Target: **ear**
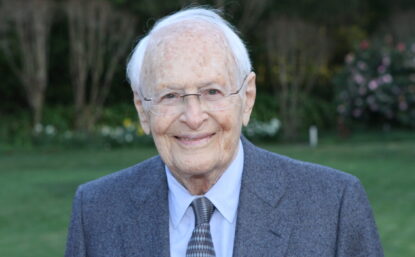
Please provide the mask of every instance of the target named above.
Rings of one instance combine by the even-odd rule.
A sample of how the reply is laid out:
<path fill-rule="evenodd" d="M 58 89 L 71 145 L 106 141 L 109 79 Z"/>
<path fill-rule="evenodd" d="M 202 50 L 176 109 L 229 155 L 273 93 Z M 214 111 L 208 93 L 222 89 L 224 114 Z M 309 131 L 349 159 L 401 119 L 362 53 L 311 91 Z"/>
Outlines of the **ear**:
<path fill-rule="evenodd" d="M 243 108 L 243 125 L 246 126 L 248 125 L 252 111 L 255 102 L 256 94 L 256 75 L 254 72 L 250 72 L 250 73 L 246 79 L 246 84 L 247 82 L 245 93 L 245 102 Z"/>
<path fill-rule="evenodd" d="M 142 101 L 139 96 L 138 93 L 134 92 L 134 101 L 135 107 L 137 111 L 139 118 L 140 123 L 143 130 L 145 134 L 149 135 L 150 133 L 149 118 L 149 113 L 145 111 L 143 106 Z"/>

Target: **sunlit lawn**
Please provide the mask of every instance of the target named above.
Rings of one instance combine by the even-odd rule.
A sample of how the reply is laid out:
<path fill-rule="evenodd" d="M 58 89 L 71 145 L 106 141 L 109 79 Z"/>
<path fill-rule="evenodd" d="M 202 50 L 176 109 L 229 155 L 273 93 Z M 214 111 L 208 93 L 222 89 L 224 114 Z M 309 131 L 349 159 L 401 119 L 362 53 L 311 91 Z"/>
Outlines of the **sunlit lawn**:
<path fill-rule="evenodd" d="M 4 151 L 0 153 L 0 256 L 15 257 L 54 257 L 63 255 L 72 197 L 76 188 L 79 184 L 128 166 L 155 154 L 154 148 L 147 146 L 138 149 L 96 150 L 48 150 Z M 357 140 L 350 142 L 337 141 L 324 143 L 314 149 L 301 145 L 267 144 L 262 146 L 271 150 L 297 158 L 331 166 L 354 174 L 360 178 L 366 189 L 373 207 L 380 232 L 386 256 L 415 257 L 415 142 L 413 138 L 409 140 L 390 140 L 386 142 Z"/>

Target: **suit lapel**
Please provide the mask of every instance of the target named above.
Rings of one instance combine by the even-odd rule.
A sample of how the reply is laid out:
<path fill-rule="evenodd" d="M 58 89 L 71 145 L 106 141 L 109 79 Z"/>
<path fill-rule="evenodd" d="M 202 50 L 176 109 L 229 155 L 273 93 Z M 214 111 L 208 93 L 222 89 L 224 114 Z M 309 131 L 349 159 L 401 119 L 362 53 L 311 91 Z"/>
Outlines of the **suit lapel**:
<path fill-rule="evenodd" d="M 284 202 L 284 176 L 274 167 L 267 167 L 267 162 L 262 152 L 242 137 L 244 152 L 244 168 L 238 210 L 233 256 L 241 257 L 246 256 L 284 256 L 286 251 L 292 227 L 293 219 L 290 209 Z M 120 224 L 120 229 L 125 257 L 149 256 L 170 257 L 169 232 L 168 187 L 163 163 L 158 156 L 149 166 L 139 171 L 136 181 L 132 181 L 133 185 L 130 195 L 131 206 L 126 207 L 127 213 Z"/>
<path fill-rule="evenodd" d="M 169 241 L 169 221 L 168 200 L 167 196 L 168 192 L 167 183 L 163 162 L 158 157 L 153 167 L 140 170 L 140 177 L 135 183 L 134 189 L 131 192 L 130 197 L 132 205 L 123 225 L 123 237 L 124 255 L 129 257 L 138 256 L 153 256 L 166 257 L 170 256 Z"/>
<path fill-rule="evenodd" d="M 256 147 L 243 138 L 242 140 L 244 147 L 244 168 L 242 180 L 238 211 L 234 249 L 234 256 L 240 257 L 245 256 L 284 256 L 287 246 L 292 226 L 292 222 L 288 210 L 283 207 L 284 191 L 284 178 L 280 172 L 275 170 L 275 167 L 267 167 L 268 162 Z"/>

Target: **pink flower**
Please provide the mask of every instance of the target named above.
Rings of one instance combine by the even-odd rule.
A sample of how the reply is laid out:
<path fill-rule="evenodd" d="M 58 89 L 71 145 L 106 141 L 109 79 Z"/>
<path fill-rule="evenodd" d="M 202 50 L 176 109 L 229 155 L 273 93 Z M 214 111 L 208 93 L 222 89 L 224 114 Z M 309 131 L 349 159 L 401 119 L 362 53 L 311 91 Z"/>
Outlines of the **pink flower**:
<path fill-rule="evenodd" d="M 363 51 L 364 50 L 368 49 L 370 45 L 368 40 L 364 40 L 360 42 L 360 47 Z"/>
<path fill-rule="evenodd" d="M 382 79 L 384 83 L 391 83 L 393 80 L 392 76 L 389 74 L 384 74 L 386 75 L 382 76 Z"/>
<path fill-rule="evenodd" d="M 397 44 L 396 49 L 401 52 L 405 51 L 406 47 L 407 46 L 403 43 L 401 42 Z"/>
<path fill-rule="evenodd" d="M 364 77 L 358 73 L 356 73 L 353 77 L 354 80 L 357 84 L 362 85 L 365 81 Z"/>
<path fill-rule="evenodd" d="M 385 65 L 380 65 L 378 68 L 378 72 L 380 73 L 384 73 L 386 70 L 386 69 Z"/>
<path fill-rule="evenodd" d="M 374 104 L 369 105 L 369 107 L 371 110 L 372 111 L 376 112 L 376 111 L 380 110 L 379 109 L 378 105 L 374 103 Z"/>
<path fill-rule="evenodd" d="M 382 58 L 382 62 L 385 66 L 389 66 L 391 61 L 389 56 L 385 56 Z"/>
<path fill-rule="evenodd" d="M 353 53 L 349 53 L 348 55 L 347 53 L 345 60 L 347 64 L 351 64 L 354 60 L 354 58 L 355 58 Z"/>
<path fill-rule="evenodd" d="M 376 80 L 376 81 L 379 87 L 380 86 L 384 84 L 383 77 L 378 77 Z"/>
<path fill-rule="evenodd" d="M 367 64 L 365 62 L 361 61 L 360 60 L 357 64 L 358 68 L 361 70 L 366 70 L 367 68 Z"/>
<path fill-rule="evenodd" d="M 367 91 L 365 87 L 359 87 L 358 91 L 360 95 L 365 95 Z"/>
<path fill-rule="evenodd" d="M 399 109 L 402 111 L 404 111 L 408 109 L 408 104 L 404 101 L 400 101 L 399 105 Z"/>
<path fill-rule="evenodd" d="M 353 116 L 357 118 L 361 116 L 362 115 L 362 111 L 359 109 L 354 109 L 353 112 Z"/>
<path fill-rule="evenodd" d="M 377 82 L 375 81 L 377 80 L 374 80 L 370 81 L 368 86 L 370 90 L 376 90 L 378 87 L 379 86 Z"/>

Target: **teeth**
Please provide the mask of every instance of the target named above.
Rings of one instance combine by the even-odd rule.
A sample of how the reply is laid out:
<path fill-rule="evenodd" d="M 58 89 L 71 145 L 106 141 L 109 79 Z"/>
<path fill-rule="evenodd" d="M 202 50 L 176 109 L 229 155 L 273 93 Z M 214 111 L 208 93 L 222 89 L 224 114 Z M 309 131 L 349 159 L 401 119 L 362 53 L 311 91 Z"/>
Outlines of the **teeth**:
<path fill-rule="evenodd" d="M 211 136 L 212 135 L 203 135 L 201 136 L 179 136 L 175 137 L 177 138 L 184 141 L 197 141 L 202 140 Z"/>
<path fill-rule="evenodd" d="M 192 138 L 188 137 L 184 137 L 183 139 L 189 141 L 193 141 L 198 140 L 203 138 L 205 137 L 198 137 Z"/>

